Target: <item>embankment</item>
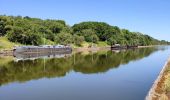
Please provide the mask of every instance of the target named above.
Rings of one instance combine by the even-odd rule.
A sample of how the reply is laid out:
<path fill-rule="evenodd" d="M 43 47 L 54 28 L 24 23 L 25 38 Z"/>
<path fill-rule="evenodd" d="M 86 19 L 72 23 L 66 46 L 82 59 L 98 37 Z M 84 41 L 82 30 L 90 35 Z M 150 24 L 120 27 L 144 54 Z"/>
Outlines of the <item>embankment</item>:
<path fill-rule="evenodd" d="M 86 47 L 74 48 L 74 51 L 79 52 L 89 51 L 93 51 L 106 50 L 110 50 L 110 46 L 106 47 L 92 47 L 90 48 Z"/>
<path fill-rule="evenodd" d="M 74 51 L 77 52 L 92 51 L 96 51 L 103 50 L 110 50 L 111 48 L 111 46 L 104 46 L 100 47 L 89 47 L 91 48 L 87 47 L 83 47 L 73 48 Z M 13 50 L 11 49 L 3 49 L 5 50 L 0 50 L 0 56 L 5 55 L 10 56 L 8 55 L 13 55 Z M 154 45 L 150 46 L 138 46 L 138 48 L 145 48 L 150 47 L 154 47 Z"/>
<path fill-rule="evenodd" d="M 170 56 L 169 58 L 166 62 L 161 71 L 159 75 L 152 86 L 149 92 L 148 93 L 147 97 L 146 95 L 146 100 L 170 100 Z"/>

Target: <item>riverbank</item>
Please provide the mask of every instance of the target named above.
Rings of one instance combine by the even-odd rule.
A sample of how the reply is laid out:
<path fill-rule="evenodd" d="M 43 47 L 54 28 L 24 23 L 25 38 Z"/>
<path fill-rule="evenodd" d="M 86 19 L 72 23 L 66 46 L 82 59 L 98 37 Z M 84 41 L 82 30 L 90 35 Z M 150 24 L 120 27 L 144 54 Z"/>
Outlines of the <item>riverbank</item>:
<path fill-rule="evenodd" d="M 89 51 L 93 51 L 96 52 L 94 51 L 105 50 L 110 50 L 111 48 L 111 46 L 101 46 L 89 47 L 85 46 L 83 47 L 78 47 L 74 48 L 73 46 L 73 51 L 78 52 L 82 52 L 87 51 L 91 52 Z M 8 56 L 13 54 L 13 50 L 11 48 L 9 49 L 1 49 L 0 52 L 0 56 L 5 55 L 3 56 Z M 158 45 L 151 45 L 149 46 L 138 46 L 138 48 L 145 48 L 154 47 Z M 115 51 L 117 51 L 116 49 Z"/>
<path fill-rule="evenodd" d="M 138 46 L 138 48 L 145 48 L 150 47 L 161 46 L 159 45 L 149 45 L 147 46 Z"/>
<path fill-rule="evenodd" d="M 170 56 L 169 58 L 163 67 L 158 77 L 155 81 L 148 94 L 146 98 L 146 100 L 170 100 Z"/>
<path fill-rule="evenodd" d="M 90 48 L 86 47 L 74 48 L 73 50 L 77 52 L 90 51 L 94 51 L 105 50 L 109 50 L 110 48 L 110 46 L 106 46 L 108 47 L 92 47 Z"/>
<path fill-rule="evenodd" d="M 22 45 L 18 43 L 11 42 L 5 37 L 0 37 L 0 51 L 3 50 L 11 50 L 14 46 L 18 45 Z"/>

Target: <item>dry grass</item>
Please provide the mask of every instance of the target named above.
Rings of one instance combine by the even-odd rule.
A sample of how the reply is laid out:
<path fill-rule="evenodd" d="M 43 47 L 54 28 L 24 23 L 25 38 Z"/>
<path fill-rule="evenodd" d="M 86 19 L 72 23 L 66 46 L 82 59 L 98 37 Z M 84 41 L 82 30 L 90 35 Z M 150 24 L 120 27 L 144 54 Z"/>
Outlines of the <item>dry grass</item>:
<path fill-rule="evenodd" d="M 159 81 L 155 90 L 156 94 L 155 93 L 156 96 L 152 99 L 155 100 L 170 100 L 170 95 L 169 97 L 170 91 L 170 60 L 166 66 L 166 69 L 163 74 L 163 76 L 162 76 L 160 81 Z"/>

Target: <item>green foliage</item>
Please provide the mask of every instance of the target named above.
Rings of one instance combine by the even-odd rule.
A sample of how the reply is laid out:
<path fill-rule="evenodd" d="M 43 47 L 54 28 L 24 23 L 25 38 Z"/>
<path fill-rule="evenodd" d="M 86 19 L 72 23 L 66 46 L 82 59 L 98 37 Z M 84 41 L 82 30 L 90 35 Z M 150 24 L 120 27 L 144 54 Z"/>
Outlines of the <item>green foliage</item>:
<path fill-rule="evenodd" d="M 153 45 L 170 44 L 168 41 L 164 41 L 164 40 L 160 41 L 151 37 L 147 35 L 142 34 L 138 32 L 131 32 L 128 30 L 124 29 L 120 29 L 120 28 L 116 26 L 112 26 L 106 23 L 102 22 L 84 22 L 77 24 L 76 24 L 71 27 L 67 25 L 66 25 L 65 21 L 61 20 L 48 20 L 50 19 L 44 20 L 36 18 L 32 18 L 28 16 L 23 17 L 21 16 L 0 16 L 0 36 L 6 36 L 10 41 L 15 42 L 16 42 L 27 45 L 39 45 L 43 44 L 42 40 L 44 39 L 50 43 L 69 44 L 74 43 L 79 46 L 81 46 L 84 41 L 89 42 L 97 43 L 101 41 L 107 41 L 106 43 L 110 45 L 117 44 L 117 43 L 123 45 L 142 45 L 140 46 L 149 45 Z"/>
<path fill-rule="evenodd" d="M 4 36 L 5 35 L 7 30 L 8 30 L 10 24 L 11 26 L 13 24 L 13 22 L 10 17 L 2 16 L 0 16 L 0 36 Z M 8 27 L 7 28 L 7 26 L 8 26 Z"/>
<path fill-rule="evenodd" d="M 136 32 L 130 32 L 129 30 L 123 29 L 119 29 L 119 27 L 115 26 L 111 26 L 106 23 L 100 22 L 81 22 L 83 23 L 76 24 L 71 28 L 73 28 L 73 32 L 76 33 L 83 33 L 84 30 L 93 30 L 98 37 L 100 41 L 105 41 L 107 40 L 109 45 L 112 45 L 117 43 L 123 45 L 139 45 L 143 46 L 148 45 L 155 45 L 166 44 L 170 44 L 169 42 L 165 41 L 160 41 L 153 38 L 147 35 L 144 35 L 140 33 Z"/>
<path fill-rule="evenodd" d="M 76 24 L 72 27 L 74 32 L 82 32 L 82 30 L 86 29 L 90 29 L 94 31 L 101 41 L 105 41 L 109 36 L 111 34 L 111 30 L 112 30 L 110 25 L 107 24 L 102 22 L 83 22 L 79 24 Z"/>
<path fill-rule="evenodd" d="M 6 35 L 9 40 L 13 42 L 17 42 L 22 44 L 31 45 L 40 45 L 44 42 L 42 42 L 43 38 L 47 38 L 46 39 L 51 41 L 55 41 L 55 38 L 56 34 L 60 33 L 66 30 L 67 32 L 69 28 L 66 25 L 64 21 L 60 20 L 43 20 L 36 18 L 31 18 L 27 16 L 26 17 L 16 16 L 17 17 L 11 16 L 0 16 L 0 35 L 2 36 Z"/>
<path fill-rule="evenodd" d="M 4 31 L 5 28 L 5 24 L 4 21 L 0 20 L 0 34 L 2 37 L 5 33 L 5 29 Z"/>
<path fill-rule="evenodd" d="M 85 41 L 90 42 L 92 42 L 97 43 L 99 39 L 98 40 L 98 36 L 94 33 L 96 32 L 90 29 L 84 29 L 84 31 L 83 29 L 81 33 L 82 35 L 83 37 L 84 35 Z"/>
<path fill-rule="evenodd" d="M 47 20 L 44 22 L 46 27 L 50 29 L 48 30 L 51 30 L 51 32 L 56 34 L 61 32 L 64 27 L 64 25 L 57 21 L 53 20 Z"/>
<path fill-rule="evenodd" d="M 84 42 L 84 37 L 83 36 L 75 35 L 73 36 L 74 42 L 74 44 L 78 46 L 82 46 L 83 40 Z"/>
<path fill-rule="evenodd" d="M 99 41 L 97 44 L 98 47 L 104 47 L 108 46 L 107 42 L 105 41 Z"/>
<path fill-rule="evenodd" d="M 0 37 L 0 49 L 12 49 L 14 46 L 19 45 L 21 44 L 11 42 L 5 37 Z"/>
<path fill-rule="evenodd" d="M 62 32 L 63 33 L 60 33 L 56 35 L 56 40 L 55 38 L 56 43 L 59 43 L 65 45 L 73 43 L 73 37 L 70 33 L 66 33 Z"/>
<path fill-rule="evenodd" d="M 33 33 L 29 31 L 25 31 L 20 27 L 13 27 L 13 28 L 10 32 L 9 30 L 7 36 L 10 41 L 15 42 L 22 43 L 22 44 L 37 45 L 42 43 L 42 41 L 40 35 L 38 34 Z"/>

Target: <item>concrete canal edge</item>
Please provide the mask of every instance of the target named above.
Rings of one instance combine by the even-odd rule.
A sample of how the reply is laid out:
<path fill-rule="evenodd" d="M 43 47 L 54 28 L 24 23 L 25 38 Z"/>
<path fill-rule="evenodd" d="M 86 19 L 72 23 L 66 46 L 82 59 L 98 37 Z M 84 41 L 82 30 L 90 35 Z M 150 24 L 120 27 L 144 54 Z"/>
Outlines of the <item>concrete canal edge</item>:
<path fill-rule="evenodd" d="M 160 95 L 156 92 L 156 89 L 158 85 L 158 84 L 161 80 L 163 77 L 165 71 L 168 66 L 168 64 L 170 61 L 170 57 L 168 57 L 168 59 L 165 63 L 162 69 L 157 78 L 154 82 L 146 97 L 145 100 L 153 100 L 154 96 L 155 97 Z"/>

